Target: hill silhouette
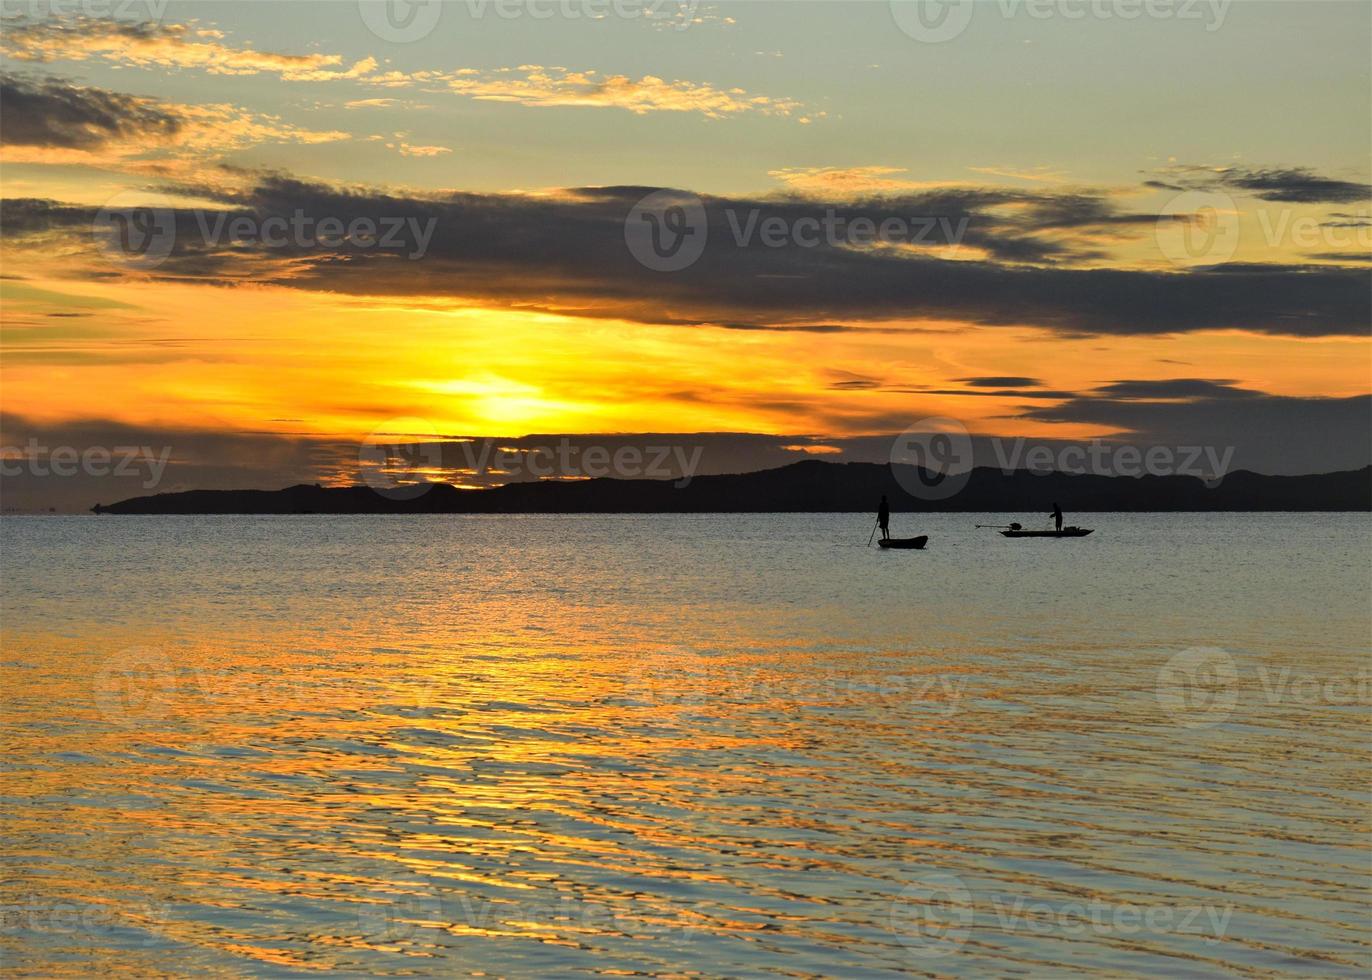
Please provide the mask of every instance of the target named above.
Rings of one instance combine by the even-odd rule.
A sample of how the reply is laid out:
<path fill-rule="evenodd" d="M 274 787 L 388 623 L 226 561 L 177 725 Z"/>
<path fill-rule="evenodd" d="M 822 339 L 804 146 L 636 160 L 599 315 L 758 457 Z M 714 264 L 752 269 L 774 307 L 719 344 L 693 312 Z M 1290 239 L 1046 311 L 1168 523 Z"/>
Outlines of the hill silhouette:
<path fill-rule="evenodd" d="M 488 489 L 466 490 L 435 483 L 420 491 L 383 493 L 366 486 L 330 488 L 302 484 L 279 490 L 199 490 L 138 497 L 93 510 L 97 513 L 133 515 L 172 514 L 615 513 L 870 512 L 884 493 L 896 512 L 1038 512 L 1057 500 L 1069 512 L 1144 511 L 1372 511 L 1372 468 L 1318 475 L 1272 476 L 1243 471 L 1231 473 L 1214 487 L 1193 476 L 1098 476 L 977 467 L 959 492 L 943 500 L 928 500 L 911 494 L 904 488 L 920 486 L 916 469 L 882 464 L 802 461 L 779 468 L 749 473 L 697 477 L 681 488 L 674 481 L 604 479 L 515 483 Z"/>

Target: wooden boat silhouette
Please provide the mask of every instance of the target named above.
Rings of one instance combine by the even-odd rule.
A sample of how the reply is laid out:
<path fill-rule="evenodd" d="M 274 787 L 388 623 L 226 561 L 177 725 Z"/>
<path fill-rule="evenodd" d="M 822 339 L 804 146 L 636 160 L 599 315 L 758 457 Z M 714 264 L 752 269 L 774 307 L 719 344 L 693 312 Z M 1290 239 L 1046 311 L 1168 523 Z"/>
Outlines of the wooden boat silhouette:
<path fill-rule="evenodd" d="M 1015 528 L 1001 531 L 1001 535 L 1010 538 L 1045 537 L 1052 538 L 1083 537 L 1092 533 L 1094 529 L 1088 529 L 1072 526 L 1057 530 L 1030 530 Z"/>
<path fill-rule="evenodd" d="M 928 539 L 927 534 L 915 537 L 900 539 L 883 539 L 879 541 L 880 547 L 884 549 L 923 549 Z"/>

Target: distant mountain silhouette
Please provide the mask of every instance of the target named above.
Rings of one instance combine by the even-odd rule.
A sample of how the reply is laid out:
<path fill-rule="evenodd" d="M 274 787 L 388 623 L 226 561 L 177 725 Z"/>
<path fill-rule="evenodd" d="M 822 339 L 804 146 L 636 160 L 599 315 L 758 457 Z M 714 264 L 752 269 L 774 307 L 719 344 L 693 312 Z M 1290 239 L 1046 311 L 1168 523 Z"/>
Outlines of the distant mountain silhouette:
<path fill-rule="evenodd" d="M 1196 477 L 1117 477 L 975 468 L 961 491 L 944 500 L 927 500 L 911 495 L 903 487 L 920 485 L 918 470 L 881 464 L 803 461 L 775 469 L 742 474 L 697 477 L 683 488 L 671 481 L 606 479 L 516 483 L 489 489 L 463 490 L 435 483 L 420 495 L 397 499 L 366 487 L 324 488 L 317 485 L 299 485 L 276 491 L 242 490 L 203 490 L 139 497 L 93 510 L 97 513 L 136 515 L 167 514 L 617 513 L 872 512 L 883 493 L 897 512 L 979 512 L 1044 513 L 1055 500 L 1069 513 L 1121 511 L 1372 511 L 1372 466 L 1355 471 L 1303 476 L 1268 476 L 1245 471 L 1230 473 L 1213 489 Z M 894 469 L 906 470 L 898 482 Z"/>

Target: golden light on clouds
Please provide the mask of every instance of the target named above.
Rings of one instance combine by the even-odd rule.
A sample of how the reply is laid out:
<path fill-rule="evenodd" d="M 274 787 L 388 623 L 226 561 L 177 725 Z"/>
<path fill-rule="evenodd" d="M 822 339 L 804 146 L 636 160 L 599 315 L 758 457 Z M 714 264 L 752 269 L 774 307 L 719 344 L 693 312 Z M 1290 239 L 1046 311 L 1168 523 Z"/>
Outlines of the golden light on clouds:
<path fill-rule="evenodd" d="M 990 77 L 950 81 L 912 112 L 909 97 L 958 74 L 887 24 L 858 52 L 838 30 L 801 58 L 791 20 L 737 48 L 714 43 L 749 26 L 703 13 L 687 34 L 653 31 L 573 47 L 560 65 L 518 26 L 492 16 L 447 46 L 441 33 L 394 44 L 354 16 L 320 34 L 299 5 L 237 5 L 218 19 L 9 18 L 3 35 L 5 263 L 0 295 L 5 414 L 46 424 L 94 418 L 130 425 L 358 439 L 395 417 L 425 418 L 446 432 L 477 436 L 643 432 L 764 434 L 820 454 L 856 437 L 894 434 L 921 417 L 954 416 L 976 433 L 1085 437 L 1116 433 L 1118 413 L 1061 423 L 1042 411 L 1122 381 L 1196 380 L 1217 398 L 1326 399 L 1366 395 L 1371 385 L 1365 292 L 1372 219 L 1365 162 L 1323 145 L 1293 161 L 1213 149 L 1233 134 L 1219 110 L 1184 131 L 1195 157 L 1129 143 L 1115 103 L 1090 90 L 1059 101 L 1045 123 L 1038 89 L 1007 98 L 1017 66 L 993 64 Z M 663 273 L 629 246 L 628 217 L 659 188 L 708 214 L 697 264 Z M 95 218 L 116 205 L 174 212 L 175 234 L 157 263 L 112 263 Z M 423 234 L 388 252 L 363 235 L 270 245 L 260 229 L 298 214 L 313 223 L 403 219 Z M 899 218 L 906 237 L 863 237 L 855 227 Z M 634 53 L 647 35 L 661 40 L 661 64 Z M 250 226 L 246 240 L 213 229 L 240 218 Z M 605 36 L 645 26 L 598 23 Z"/>
<path fill-rule="evenodd" d="M 1016 418 L 1036 393 L 988 393 L 954 379 L 1031 374 L 1046 389 L 1081 392 L 1121 377 L 1209 376 L 1221 371 L 1238 384 L 1292 396 L 1357 394 L 1366 383 L 1366 343 L 1356 339 L 1270 339 L 1257 346 L 1242 332 L 1135 338 L 1062 338 L 1036 328 L 973 329 L 950 323 L 906 323 L 903 330 L 824 334 L 671 326 L 446 305 L 440 297 L 410 305 L 388 299 L 348 298 L 278 287 L 227 287 L 161 282 L 81 283 L 35 279 L 0 287 L 6 356 L 0 369 L 7 411 L 46 421 L 103 417 L 135 425 L 193 425 L 243 431 L 298 431 L 360 438 L 390 416 L 424 417 L 452 434 L 511 436 L 537 432 L 723 431 L 844 436 L 887 430 L 900 419 L 945 415 L 963 419 L 973 431 L 1089 437 L 1109 431 L 1098 426 L 1048 425 Z"/>

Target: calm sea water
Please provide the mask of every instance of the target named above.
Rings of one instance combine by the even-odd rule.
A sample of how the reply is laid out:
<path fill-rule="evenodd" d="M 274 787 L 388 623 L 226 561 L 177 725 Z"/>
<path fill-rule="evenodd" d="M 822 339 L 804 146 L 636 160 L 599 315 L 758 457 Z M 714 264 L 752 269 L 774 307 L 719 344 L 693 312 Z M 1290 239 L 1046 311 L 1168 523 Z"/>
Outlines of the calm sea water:
<path fill-rule="evenodd" d="M 896 515 L 897 533 L 929 533 L 926 552 L 886 553 L 864 547 L 871 524 L 861 516 L 790 516 L 297 518 L 38 518 L 2 520 L 5 849 L 0 944 L 7 970 L 37 975 L 133 972 L 442 974 L 837 975 L 1363 975 L 1372 966 L 1368 652 L 1372 637 L 1372 520 L 1366 515 L 1089 515 L 1092 538 L 1012 541 L 973 526 L 1005 517 Z"/>

